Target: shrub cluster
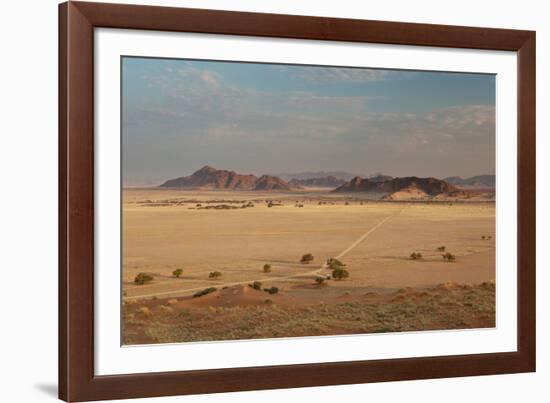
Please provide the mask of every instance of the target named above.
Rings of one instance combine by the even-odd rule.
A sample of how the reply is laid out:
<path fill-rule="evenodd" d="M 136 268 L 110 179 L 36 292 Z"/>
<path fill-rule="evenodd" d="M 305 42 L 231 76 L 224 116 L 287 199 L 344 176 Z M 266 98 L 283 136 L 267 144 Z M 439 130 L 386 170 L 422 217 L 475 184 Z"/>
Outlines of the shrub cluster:
<path fill-rule="evenodd" d="M 270 273 L 271 271 L 271 265 L 269 264 L 264 264 L 263 268 L 263 272 L 266 273 Z"/>
<path fill-rule="evenodd" d="M 345 268 L 345 264 L 339 260 L 335 258 L 331 258 L 326 261 L 328 267 L 332 270 L 332 278 L 336 279 L 337 280 L 341 280 L 349 277 L 349 273 Z M 323 283 L 318 283 L 321 284 Z"/>
<path fill-rule="evenodd" d="M 221 277 L 222 275 L 222 273 L 218 271 L 213 271 L 215 272 L 210 272 L 208 277 L 211 279 L 217 279 Z"/>
<path fill-rule="evenodd" d="M 150 282 L 154 280 L 153 276 L 150 275 L 146 273 L 140 273 L 135 277 L 134 282 L 135 284 L 139 285 L 143 285 Z"/>
<path fill-rule="evenodd" d="M 216 291 L 216 288 L 214 287 L 210 287 L 203 290 L 199 291 L 194 294 L 193 293 L 193 298 L 195 298 L 203 296 Z"/>
<path fill-rule="evenodd" d="M 456 256 L 453 254 L 449 252 L 447 252 L 441 256 L 444 258 L 442 259 L 448 262 L 451 262 L 456 260 Z"/>

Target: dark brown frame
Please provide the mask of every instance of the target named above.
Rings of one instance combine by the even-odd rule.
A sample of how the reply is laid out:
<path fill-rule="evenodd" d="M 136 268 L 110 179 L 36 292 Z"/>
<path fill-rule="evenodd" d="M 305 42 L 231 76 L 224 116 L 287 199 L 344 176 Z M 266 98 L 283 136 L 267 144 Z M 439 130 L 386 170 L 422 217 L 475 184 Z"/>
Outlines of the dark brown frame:
<path fill-rule="evenodd" d="M 535 42 L 535 32 L 527 31 L 313 17 L 160 7 L 72 2 L 59 5 L 59 398 L 68 401 L 78 401 L 252 390 L 480 375 L 529 372 L 535 371 Z M 514 51 L 518 53 L 518 297 L 518 352 L 327 363 L 103 376 L 94 375 L 93 295 L 94 261 L 94 164 L 93 89 L 94 43 L 93 32 L 96 27 L 223 34 L 410 45 Z"/>

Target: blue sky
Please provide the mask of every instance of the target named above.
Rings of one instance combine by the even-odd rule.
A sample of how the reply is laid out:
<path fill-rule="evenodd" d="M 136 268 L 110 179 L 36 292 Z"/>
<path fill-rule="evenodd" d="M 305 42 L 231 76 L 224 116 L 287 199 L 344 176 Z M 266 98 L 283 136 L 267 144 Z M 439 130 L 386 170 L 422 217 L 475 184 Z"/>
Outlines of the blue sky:
<path fill-rule="evenodd" d="M 155 184 L 169 178 L 190 174 L 204 165 L 256 174 L 269 173 L 336 170 L 365 175 L 377 172 L 398 176 L 412 175 L 441 177 L 453 175 L 468 176 L 495 172 L 495 77 L 491 75 L 351 68 L 143 58 L 123 58 L 122 74 L 123 168 L 125 185 Z"/>

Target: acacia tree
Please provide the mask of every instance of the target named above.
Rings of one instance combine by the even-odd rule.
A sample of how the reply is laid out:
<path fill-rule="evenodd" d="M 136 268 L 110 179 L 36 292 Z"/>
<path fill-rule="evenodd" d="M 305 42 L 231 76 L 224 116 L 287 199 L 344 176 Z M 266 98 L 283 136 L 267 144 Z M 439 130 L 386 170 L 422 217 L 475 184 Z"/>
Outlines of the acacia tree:
<path fill-rule="evenodd" d="M 271 265 L 269 264 L 264 264 L 263 268 L 263 272 L 266 273 L 270 273 L 271 271 Z"/>
<path fill-rule="evenodd" d="M 332 277 L 337 280 L 342 280 L 349 277 L 349 272 L 345 269 L 343 267 L 339 267 L 339 268 L 334 269 L 332 273 Z"/>
<path fill-rule="evenodd" d="M 331 258 L 327 260 L 327 263 L 326 263 L 329 268 L 333 270 L 337 268 L 342 268 L 346 266 L 346 264 L 335 258 Z"/>
<path fill-rule="evenodd" d="M 172 272 L 173 276 L 177 278 L 181 277 L 182 273 L 183 275 L 183 270 L 180 268 L 177 269 Z"/>

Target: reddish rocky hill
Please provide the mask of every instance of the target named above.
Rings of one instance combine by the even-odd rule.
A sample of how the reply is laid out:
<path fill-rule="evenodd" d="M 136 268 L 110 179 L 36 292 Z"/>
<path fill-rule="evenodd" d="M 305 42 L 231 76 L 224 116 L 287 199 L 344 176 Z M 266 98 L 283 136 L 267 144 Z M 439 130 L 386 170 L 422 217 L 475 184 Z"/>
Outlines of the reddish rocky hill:
<path fill-rule="evenodd" d="M 468 193 L 442 180 L 431 178 L 405 177 L 401 178 L 395 178 L 384 181 L 375 181 L 359 177 L 355 177 L 350 181 L 332 191 L 338 193 L 368 192 L 381 194 L 385 199 L 391 200 L 421 199 L 445 196 L 452 197 L 467 197 Z"/>
<path fill-rule="evenodd" d="M 242 190 L 280 190 L 285 191 L 299 189 L 300 187 L 289 183 L 277 177 L 273 176 L 264 175 L 259 178 L 257 176 L 249 174 L 239 174 L 233 171 L 223 170 L 219 170 L 209 166 L 205 166 L 191 175 L 168 180 L 159 187 L 172 188 L 205 189 Z"/>

